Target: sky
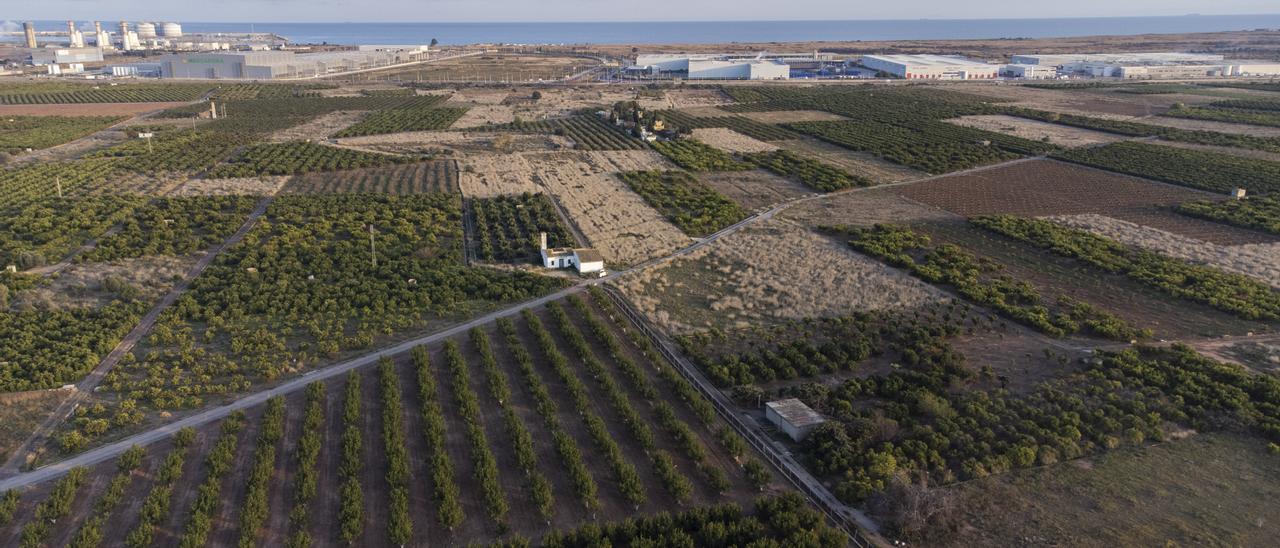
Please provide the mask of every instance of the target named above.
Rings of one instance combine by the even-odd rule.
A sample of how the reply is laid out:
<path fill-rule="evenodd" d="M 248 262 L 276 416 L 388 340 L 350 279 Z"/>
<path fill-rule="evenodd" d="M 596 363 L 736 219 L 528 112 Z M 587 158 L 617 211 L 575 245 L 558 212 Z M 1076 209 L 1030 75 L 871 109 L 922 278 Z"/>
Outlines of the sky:
<path fill-rule="evenodd" d="M 238 22 L 422 22 L 645 21 L 800 20 L 827 19 L 844 20 L 899 19 L 1037 18 L 1209 14 L 1280 14 L 1280 2 L 1269 0 L 992 0 L 965 1 L 949 0 L 578 0 L 44 0 L 37 2 L 2 0 L 4 19 L 63 20 L 156 20 Z"/>

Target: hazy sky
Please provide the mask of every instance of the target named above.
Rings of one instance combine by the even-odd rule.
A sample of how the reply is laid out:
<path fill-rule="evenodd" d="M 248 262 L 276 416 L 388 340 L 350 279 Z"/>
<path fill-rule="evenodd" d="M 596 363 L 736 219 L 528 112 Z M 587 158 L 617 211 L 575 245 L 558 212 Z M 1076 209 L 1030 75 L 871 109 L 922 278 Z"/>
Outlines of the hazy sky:
<path fill-rule="evenodd" d="M 63 19 L 215 21 L 280 21 L 295 22 L 366 21 L 389 22 L 478 21 L 605 21 L 839 19 L 1008 18 L 1210 14 L 1268 14 L 1280 12 L 1280 3 L 1275 0 L 906 0 L 891 1 L 823 0 L 43 0 L 39 1 L 3 0 L 4 8 L 0 16 L 6 19 L 59 20 Z"/>

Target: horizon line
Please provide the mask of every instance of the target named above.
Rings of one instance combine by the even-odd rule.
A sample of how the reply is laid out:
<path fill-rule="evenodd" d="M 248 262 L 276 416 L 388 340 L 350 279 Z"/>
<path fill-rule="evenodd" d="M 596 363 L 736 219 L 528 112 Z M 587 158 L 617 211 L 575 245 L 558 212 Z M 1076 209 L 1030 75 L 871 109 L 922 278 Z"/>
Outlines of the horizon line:
<path fill-rule="evenodd" d="M 1278 13 L 1197 13 L 1173 15 L 1128 15 L 1094 16 L 1028 17 L 953 17 L 885 18 L 851 19 L 720 19 L 716 20 L 700 19 L 636 20 L 558 20 L 482 21 L 447 20 L 425 21 L 319 20 L 308 21 L 296 20 L 225 20 L 221 21 L 171 18 L 129 19 L 125 21 L 158 21 L 163 20 L 184 23 L 216 24 L 221 23 L 246 24 L 267 23 L 300 24 L 458 24 L 479 25 L 502 24 L 600 24 L 693 23 L 774 23 L 779 22 L 802 23 L 896 22 L 931 21 L 1003 21 L 1038 20 L 1120 19 L 1247 17 L 1252 16 L 1280 16 Z M 0 21 L 18 21 L 63 22 L 69 19 L 7 18 Z M 116 20 L 102 18 L 70 19 L 71 21 Z"/>

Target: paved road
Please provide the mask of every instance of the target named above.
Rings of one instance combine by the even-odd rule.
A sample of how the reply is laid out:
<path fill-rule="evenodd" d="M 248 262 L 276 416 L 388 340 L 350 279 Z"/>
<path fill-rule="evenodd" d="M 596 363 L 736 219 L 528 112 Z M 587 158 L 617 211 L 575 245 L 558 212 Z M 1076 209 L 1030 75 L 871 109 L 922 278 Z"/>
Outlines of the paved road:
<path fill-rule="evenodd" d="M 75 391 L 56 408 L 0 468 L 0 474 L 12 474 L 18 472 L 34 449 L 42 446 L 55 428 L 69 417 L 71 413 L 91 395 L 103 379 L 119 362 L 152 328 L 161 314 L 189 289 L 191 282 L 201 275 L 218 255 L 244 238 L 265 212 L 273 197 L 262 199 L 237 231 L 223 242 L 200 258 L 177 284 L 155 305 L 149 310 L 139 322 L 97 366 L 76 385 Z"/>

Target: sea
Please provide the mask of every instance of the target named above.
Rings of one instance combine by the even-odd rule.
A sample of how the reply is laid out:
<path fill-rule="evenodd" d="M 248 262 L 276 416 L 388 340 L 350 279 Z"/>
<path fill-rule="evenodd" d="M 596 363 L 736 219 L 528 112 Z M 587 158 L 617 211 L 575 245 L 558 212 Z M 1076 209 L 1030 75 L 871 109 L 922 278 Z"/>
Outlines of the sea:
<path fill-rule="evenodd" d="M 1280 29 L 1280 14 L 1265 15 L 1205 15 L 1087 18 L 1020 19 L 951 19 L 811 21 L 662 22 L 468 23 L 373 23 L 195 22 L 181 21 L 184 32 L 201 33 L 271 32 L 284 37 L 293 43 L 364 44 L 423 44 L 435 39 L 445 45 L 486 44 L 711 44 L 777 42 L 939 39 L 997 39 L 1181 33 L 1270 29 Z M 59 31 L 66 28 L 64 21 L 36 21 L 37 30 Z M 19 21 L 2 21 L 0 28 L 6 31 L 20 30 Z M 105 27 L 114 30 L 114 22 L 102 21 Z M 21 37 L 11 35 L 4 38 L 15 41 Z M 90 23 L 78 22 L 83 27 L 92 28 Z"/>

